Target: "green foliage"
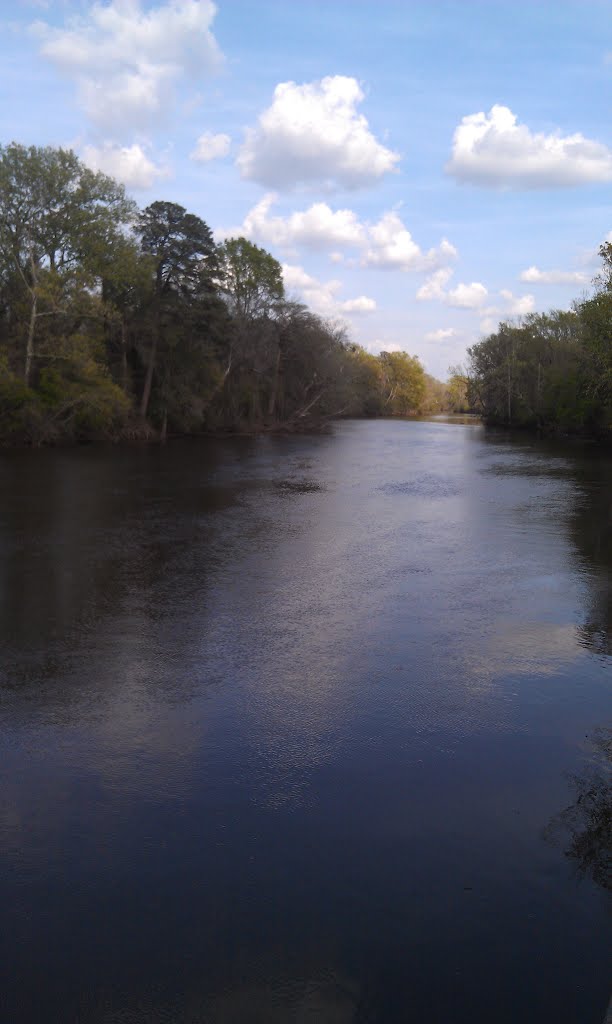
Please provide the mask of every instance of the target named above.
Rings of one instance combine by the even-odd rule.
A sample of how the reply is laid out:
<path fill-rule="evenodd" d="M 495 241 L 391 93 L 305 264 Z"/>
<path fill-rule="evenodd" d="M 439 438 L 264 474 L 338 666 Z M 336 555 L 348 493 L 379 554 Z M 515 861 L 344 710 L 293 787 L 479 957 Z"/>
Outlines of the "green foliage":
<path fill-rule="evenodd" d="M 572 310 L 529 315 L 518 322 L 504 324 L 469 350 L 469 368 L 450 367 L 447 386 L 427 375 L 418 359 L 404 352 L 385 352 L 375 356 L 348 341 L 344 328 L 285 298 L 281 265 L 272 255 L 245 238 L 231 238 L 216 247 L 208 224 L 178 204 L 159 201 L 140 212 L 121 186 L 106 175 L 91 171 L 69 150 L 11 144 L 0 147 L 0 441 L 37 443 L 94 437 L 149 436 L 155 431 L 301 429 L 340 415 L 379 416 L 479 410 L 489 422 L 610 437 L 612 430 L 612 243 L 601 245 L 602 267 L 591 296 L 575 304 Z"/>
<path fill-rule="evenodd" d="M 591 397 L 595 398 L 603 405 L 609 407 L 612 403 L 612 277 L 605 277 L 608 287 L 597 292 L 594 296 L 576 307 L 582 330 L 582 344 L 587 384 Z"/>
<path fill-rule="evenodd" d="M 421 414 L 432 415 L 450 411 L 448 389 L 446 385 L 429 374 L 424 373 L 425 392 L 419 408 Z"/>
<path fill-rule="evenodd" d="M 127 223 L 134 215 L 135 205 L 126 198 L 124 188 L 108 176 L 85 167 L 72 151 L 47 147 L 26 147 L 14 143 L 0 147 L 0 242 L 5 257 L 27 269 L 33 258 L 37 264 L 63 270 L 75 264 L 94 269 L 97 257 L 104 254 L 115 239 L 121 225 Z"/>
<path fill-rule="evenodd" d="M 529 315 L 517 324 L 502 323 L 495 332 L 468 350 L 470 362 L 467 391 L 468 400 L 480 410 L 489 422 L 590 435 L 609 438 L 612 426 L 612 248 L 609 244 L 599 249 L 605 263 L 594 296 L 574 304 L 573 310 Z"/>
<path fill-rule="evenodd" d="M 440 412 L 447 407 L 446 388 L 441 382 L 426 374 L 418 358 L 403 352 L 383 352 L 376 357 L 359 346 L 349 345 L 347 351 L 349 362 L 348 374 L 351 382 L 351 395 L 350 410 L 353 415 L 368 416 L 399 416 Z"/>
<path fill-rule="evenodd" d="M 19 440 L 24 439 L 31 441 L 37 436 L 38 402 L 36 394 L 24 384 L 22 380 L 10 371 L 6 356 L 0 356 L 0 439 L 11 440 Z"/>
<path fill-rule="evenodd" d="M 284 289 L 281 264 L 268 253 L 243 237 L 229 239 L 217 248 L 220 287 L 232 314 L 239 321 L 250 322 L 265 316 L 273 315 L 276 307 L 284 297 Z"/>
<path fill-rule="evenodd" d="M 244 238 L 233 238 L 216 247 L 209 226 L 200 218 L 172 202 L 154 202 L 141 212 L 126 197 L 123 187 L 104 175 L 88 170 L 70 150 L 12 145 L 0 147 L 0 441 L 35 444 L 102 437 L 165 435 L 166 431 L 305 429 L 339 415 L 397 415 L 441 408 L 445 400 L 444 386 L 426 375 L 417 358 L 397 352 L 374 356 L 349 343 L 343 326 L 285 299 L 281 265 L 271 254 Z"/>
<path fill-rule="evenodd" d="M 467 413 L 471 411 L 471 405 L 469 391 L 469 378 L 461 366 L 451 366 L 448 371 L 447 396 L 447 403 L 450 410 L 455 413 Z"/>
<path fill-rule="evenodd" d="M 349 350 L 353 397 L 351 412 L 363 416 L 380 416 L 384 413 L 383 390 L 383 368 L 380 358 L 373 355 L 357 345 L 351 345 Z"/>
<path fill-rule="evenodd" d="M 425 398 L 426 387 L 424 370 L 417 357 L 413 357 L 404 352 L 383 352 L 380 356 L 382 375 L 383 406 L 386 413 L 393 415 L 406 415 L 420 412 Z"/>
<path fill-rule="evenodd" d="M 174 291 L 184 293 L 197 289 L 202 276 L 210 275 L 216 266 L 215 249 L 211 231 L 207 224 L 197 216 L 189 213 L 180 205 L 168 202 L 154 202 L 138 216 L 137 227 L 142 253 L 150 257 L 155 281 L 155 295 Z"/>

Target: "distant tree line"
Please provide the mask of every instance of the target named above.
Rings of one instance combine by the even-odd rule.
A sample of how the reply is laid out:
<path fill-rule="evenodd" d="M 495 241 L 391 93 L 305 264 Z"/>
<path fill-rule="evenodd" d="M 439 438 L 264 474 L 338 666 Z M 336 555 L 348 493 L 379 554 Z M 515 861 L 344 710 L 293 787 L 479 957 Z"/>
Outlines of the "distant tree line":
<path fill-rule="evenodd" d="M 530 314 L 517 323 L 501 323 L 496 331 L 468 350 L 468 366 L 463 378 L 468 405 L 481 413 L 489 423 L 579 434 L 610 439 L 612 429 L 612 243 L 606 243 L 599 248 L 602 265 L 592 296 L 575 302 L 570 311 L 552 311 L 547 314 Z"/>
<path fill-rule="evenodd" d="M 281 267 L 274 257 L 245 238 L 232 238 L 217 246 L 205 221 L 172 202 L 154 202 L 141 211 L 116 181 L 83 165 L 72 151 L 24 146 L 14 143 L 0 148 L 0 441 L 36 444 L 99 437 L 164 437 L 169 432 L 245 431 L 308 428 L 340 415 L 377 416 L 440 411 L 449 405 L 446 387 L 425 373 L 418 359 L 400 351 L 374 356 L 349 341 L 344 327 L 285 297 Z"/>

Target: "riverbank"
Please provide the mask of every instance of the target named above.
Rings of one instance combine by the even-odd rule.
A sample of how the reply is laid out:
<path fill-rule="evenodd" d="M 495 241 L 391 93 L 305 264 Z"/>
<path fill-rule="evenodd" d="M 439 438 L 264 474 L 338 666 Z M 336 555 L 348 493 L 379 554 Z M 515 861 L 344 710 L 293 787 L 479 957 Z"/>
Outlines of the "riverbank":
<path fill-rule="evenodd" d="M 13 437 L 0 442 L 0 450 L 48 447 L 65 447 L 98 445 L 117 446 L 135 444 L 147 444 L 156 445 L 179 439 L 195 439 L 253 438 L 264 436 L 314 435 L 329 432 L 334 425 L 347 419 L 366 420 L 426 421 L 436 419 L 442 422 L 471 423 L 480 421 L 480 416 L 467 414 L 455 414 L 449 411 L 430 414 L 415 413 L 399 414 L 395 416 L 329 416 L 322 418 L 287 421 L 232 428 L 222 427 L 216 429 L 185 431 L 171 431 L 160 429 L 139 420 L 132 421 L 116 433 L 98 435 L 56 437 L 38 441 L 25 437 Z"/>

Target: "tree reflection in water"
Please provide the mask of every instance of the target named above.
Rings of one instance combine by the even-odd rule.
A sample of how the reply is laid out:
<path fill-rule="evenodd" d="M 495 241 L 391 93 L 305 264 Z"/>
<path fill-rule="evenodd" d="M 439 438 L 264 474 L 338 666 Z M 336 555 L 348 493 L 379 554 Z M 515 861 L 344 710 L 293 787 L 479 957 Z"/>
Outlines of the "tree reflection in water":
<path fill-rule="evenodd" d="M 601 730 L 595 733 L 592 740 L 593 754 L 585 771 L 571 777 L 577 799 L 553 819 L 545 831 L 549 838 L 560 838 L 564 844 L 569 840 L 564 852 L 575 864 L 580 877 L 590 877 L 595 883 L 612 892 L 612 730 Z"/>

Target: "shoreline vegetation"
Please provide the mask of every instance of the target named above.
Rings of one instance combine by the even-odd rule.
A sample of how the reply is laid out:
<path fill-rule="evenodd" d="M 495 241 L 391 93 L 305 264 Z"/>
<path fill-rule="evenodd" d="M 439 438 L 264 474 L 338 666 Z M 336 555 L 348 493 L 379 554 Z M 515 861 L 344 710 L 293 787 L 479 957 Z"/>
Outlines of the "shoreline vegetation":
<path fill-rule="evenodd" d="M 465 381 L 467 402 L 472 410 L 479 411 L 485 423 L 546 434 L 585 438 L 607 443 L 612 442 L 612 243 L 606 242 L 598 248 L 603 267 L 595 279 L 593 295 L 575 301 L 570 310 L 553 310 L 546 314 L 529 314 L 512 323 L 500 323 L 497 330 L 469 349 Z"/>
<path fill-rule="evenodd" d="M 83 165 L 71 150 L 13 144 L 0 147 L 0 445 L 37 445 L 85 441 L 162 441 L 172 435 L 247 435 L 318 430 L 337 418 L 476 413 L 487 423 L 610 439 L 612 426 L 612 244 L 600 247 L 603 266 L 592 296 L 574 304 L 572 311 L 527 316 L 517 323 L 500 323 L 498 330 L 468 350 L 466 369 L 451 366 L 447 384 L 427 374 L 418 358 L 400 350 L 373 355 L 350 340 L 344 323 L 322 317 L 285 294 L 280 262 L 246 238 L 230 238 L 216 245 L 208 224 L 176 203 L 154 202 L 141 211 L 118 182 Z"/>

